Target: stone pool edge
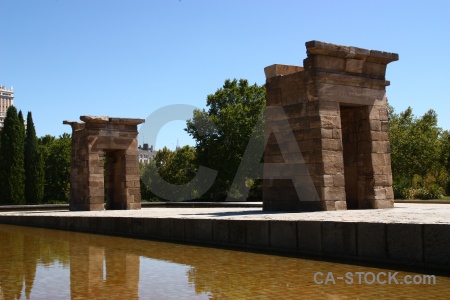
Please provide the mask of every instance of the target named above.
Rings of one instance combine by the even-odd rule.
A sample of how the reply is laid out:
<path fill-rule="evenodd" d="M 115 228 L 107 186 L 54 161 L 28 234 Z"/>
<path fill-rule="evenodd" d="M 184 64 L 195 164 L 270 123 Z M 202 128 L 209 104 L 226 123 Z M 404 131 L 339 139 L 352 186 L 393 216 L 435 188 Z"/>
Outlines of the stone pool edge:
<path fill-rule="evenodd" d="M 245 250 L 268 251 L 281 254 L 307 255 L 356 261 L 364 261 L 426 268 L 450 271 L 450 224 L 419 224 L 325 221 L 293 220 L 232 220 L 172 218 L 156 218 L 97 216 L 23 216 L 0 215 L 0 223 L 6 224 L 118 236 L 212 246 L 239 248 Z"/>

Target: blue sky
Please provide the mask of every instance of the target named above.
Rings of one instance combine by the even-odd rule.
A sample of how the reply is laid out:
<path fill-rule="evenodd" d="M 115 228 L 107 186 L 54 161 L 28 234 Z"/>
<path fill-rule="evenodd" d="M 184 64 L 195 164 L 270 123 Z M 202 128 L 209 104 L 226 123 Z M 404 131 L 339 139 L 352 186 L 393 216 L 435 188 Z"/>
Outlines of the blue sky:
<path fill-rule="evenodd" d="M 65 132 L 71 133 L 70 126 L 62 125 L 62 120 L 79 120 L 79 115 L 105 115 L 117 117 L 145 118 L 158 109 L 171 104 L 186 104 L 204 108 L 206 104 L 206 96 L 215 92 L 227 78 L 246 78 L 252 83 L 265 83 L 263 68 L 274 63 L 301 65 L 306 56 L 305 41 L 315 40 L 364 48 L 398 53 L 401 59 L 388 65 L 386 78 L 392 82 L 387 89 L 388 99 L 399 113 L 411 105 L 416 115 L 421 115 L 431 108 L 438 113 L 440 127 L 450 130 L 450 88 L 450 50 L 449 25 L 450 1 L 382 1 L 274 1 L 230 0 L 226 1 L 162 0 L 158 1 L 116 0 L 0 0 L 0 84 L 15 87 L 15 105 L 24 112 L 32 111 L 38 136 L 49 134 L 57 136 Z M 154 146 L 158 149 L 167 146 L 172 149 L 177 145 L 194 144 L 183 130 L 185 121 L 174 121 L 163 127 Z"/>

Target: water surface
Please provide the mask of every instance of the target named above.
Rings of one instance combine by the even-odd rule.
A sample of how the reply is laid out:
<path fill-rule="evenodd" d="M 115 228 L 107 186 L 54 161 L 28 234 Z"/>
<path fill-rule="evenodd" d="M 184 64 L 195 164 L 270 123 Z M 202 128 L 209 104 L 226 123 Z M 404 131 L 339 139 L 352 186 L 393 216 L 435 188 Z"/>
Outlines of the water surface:
<path fill-rule="evenodd" d="M 289 257 L 150 241 L 8 225 L 0 225 L 0 300 L 13 299 L 304 299 L 412 299 L 441 299 L 450 298 L 450 277 L 436 276 L 436 284 L 383 284 L 362 282 L 358 284 L 357 272 L 374 275 L 397 271 L 392 270 Z M 414 272 L 398 272 L 396 278 L 401 282 L 405 275 L 422 275 Z M 337 277 L 344 277 L 348 271 L 353 277 L 353 283 L 349 284 Z M 335 283 L 329 281 L 325 284 L 329 271 L 335 278 Z M 315 277 L 324 284 L 317 284 L 313 277 L 320 271 L 324 275 Z"/>

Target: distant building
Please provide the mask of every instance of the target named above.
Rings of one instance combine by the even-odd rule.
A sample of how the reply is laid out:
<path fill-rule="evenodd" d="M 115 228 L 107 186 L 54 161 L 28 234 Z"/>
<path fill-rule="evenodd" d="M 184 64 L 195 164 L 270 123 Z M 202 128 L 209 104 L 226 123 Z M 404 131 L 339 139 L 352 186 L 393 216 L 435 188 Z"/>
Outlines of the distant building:
<path fill-rule="evenodd" d="M 3 128 L 4 124 L 4 120 L 6 116 L 6 113 L 9 107 L 13 105 L 14 95 L 14 91 L 12 86 L 9 90 L 4 86 L 0 85 L 0 130 Z"/>
<path fill-rule="evenodd" d="M 146 164 L 150 162 L 152 160 L 156 153 L 156 151 L 154 151 L 153 146 L 149 147 L 150 146 L 146 143 L 144 143 L 142 147 L 140 145 L 138 148 L 139 160 L 140 164 L 141 162 Z"/>

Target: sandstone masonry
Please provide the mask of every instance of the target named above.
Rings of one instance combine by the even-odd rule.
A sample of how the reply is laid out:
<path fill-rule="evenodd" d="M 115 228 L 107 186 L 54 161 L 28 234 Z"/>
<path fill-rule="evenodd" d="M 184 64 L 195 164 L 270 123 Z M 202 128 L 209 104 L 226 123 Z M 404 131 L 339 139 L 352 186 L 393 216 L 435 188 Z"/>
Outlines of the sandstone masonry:
<path fill-rule="evenodd" d="M 267 143 L 264 156 L 264 173 L 263 206 L 264 210 L 283 210 L 288 211 L 311 210 L 334 210 L 358 208 L 393 208 L 392 176 L 388 132 L 388 113 L 385 87 L 390 84 L 385 78 L 387 64 L 398 59 L 398 54 L 337 45 L 316 41 L 306 42 L 307 57 L 304 61 L 304 67 L 275 64 L 265 68 L 266 80 L 266 103 L 270 113 L 270 107 L 282 107 L 286 116 L 283 121 L 268 112 L 266 116 L 266 137 Z M 299 172 L 299 168 L 289 168 L 289 157 L 297 155 L 300 148 L 302 161 L 307 167 L 306 173 Z M 299 185 L 304 184 L 306 175 L 315 187 L 315 194 L 299 193 Z M 271 163 L 286 163 L 282 174 L 289 179 L 279 179 L 270 167 Z M 287 120 L 290 126 L 282 125 Z"/>
<path fill-rule="evenodd" d="M 70 210 L 93 210 L 116 209 L 141 209 L 140 181 L 138 165 L 138 158 L 137 125 L 145 121 L 141 119 L 117 118 L 91 116 L 80 116 L 82 122 L 66 121 L 62 122 L 71 126 L 73 131 L 72 138 L 72 156 L 70 181 L 71 185 Z"/>

